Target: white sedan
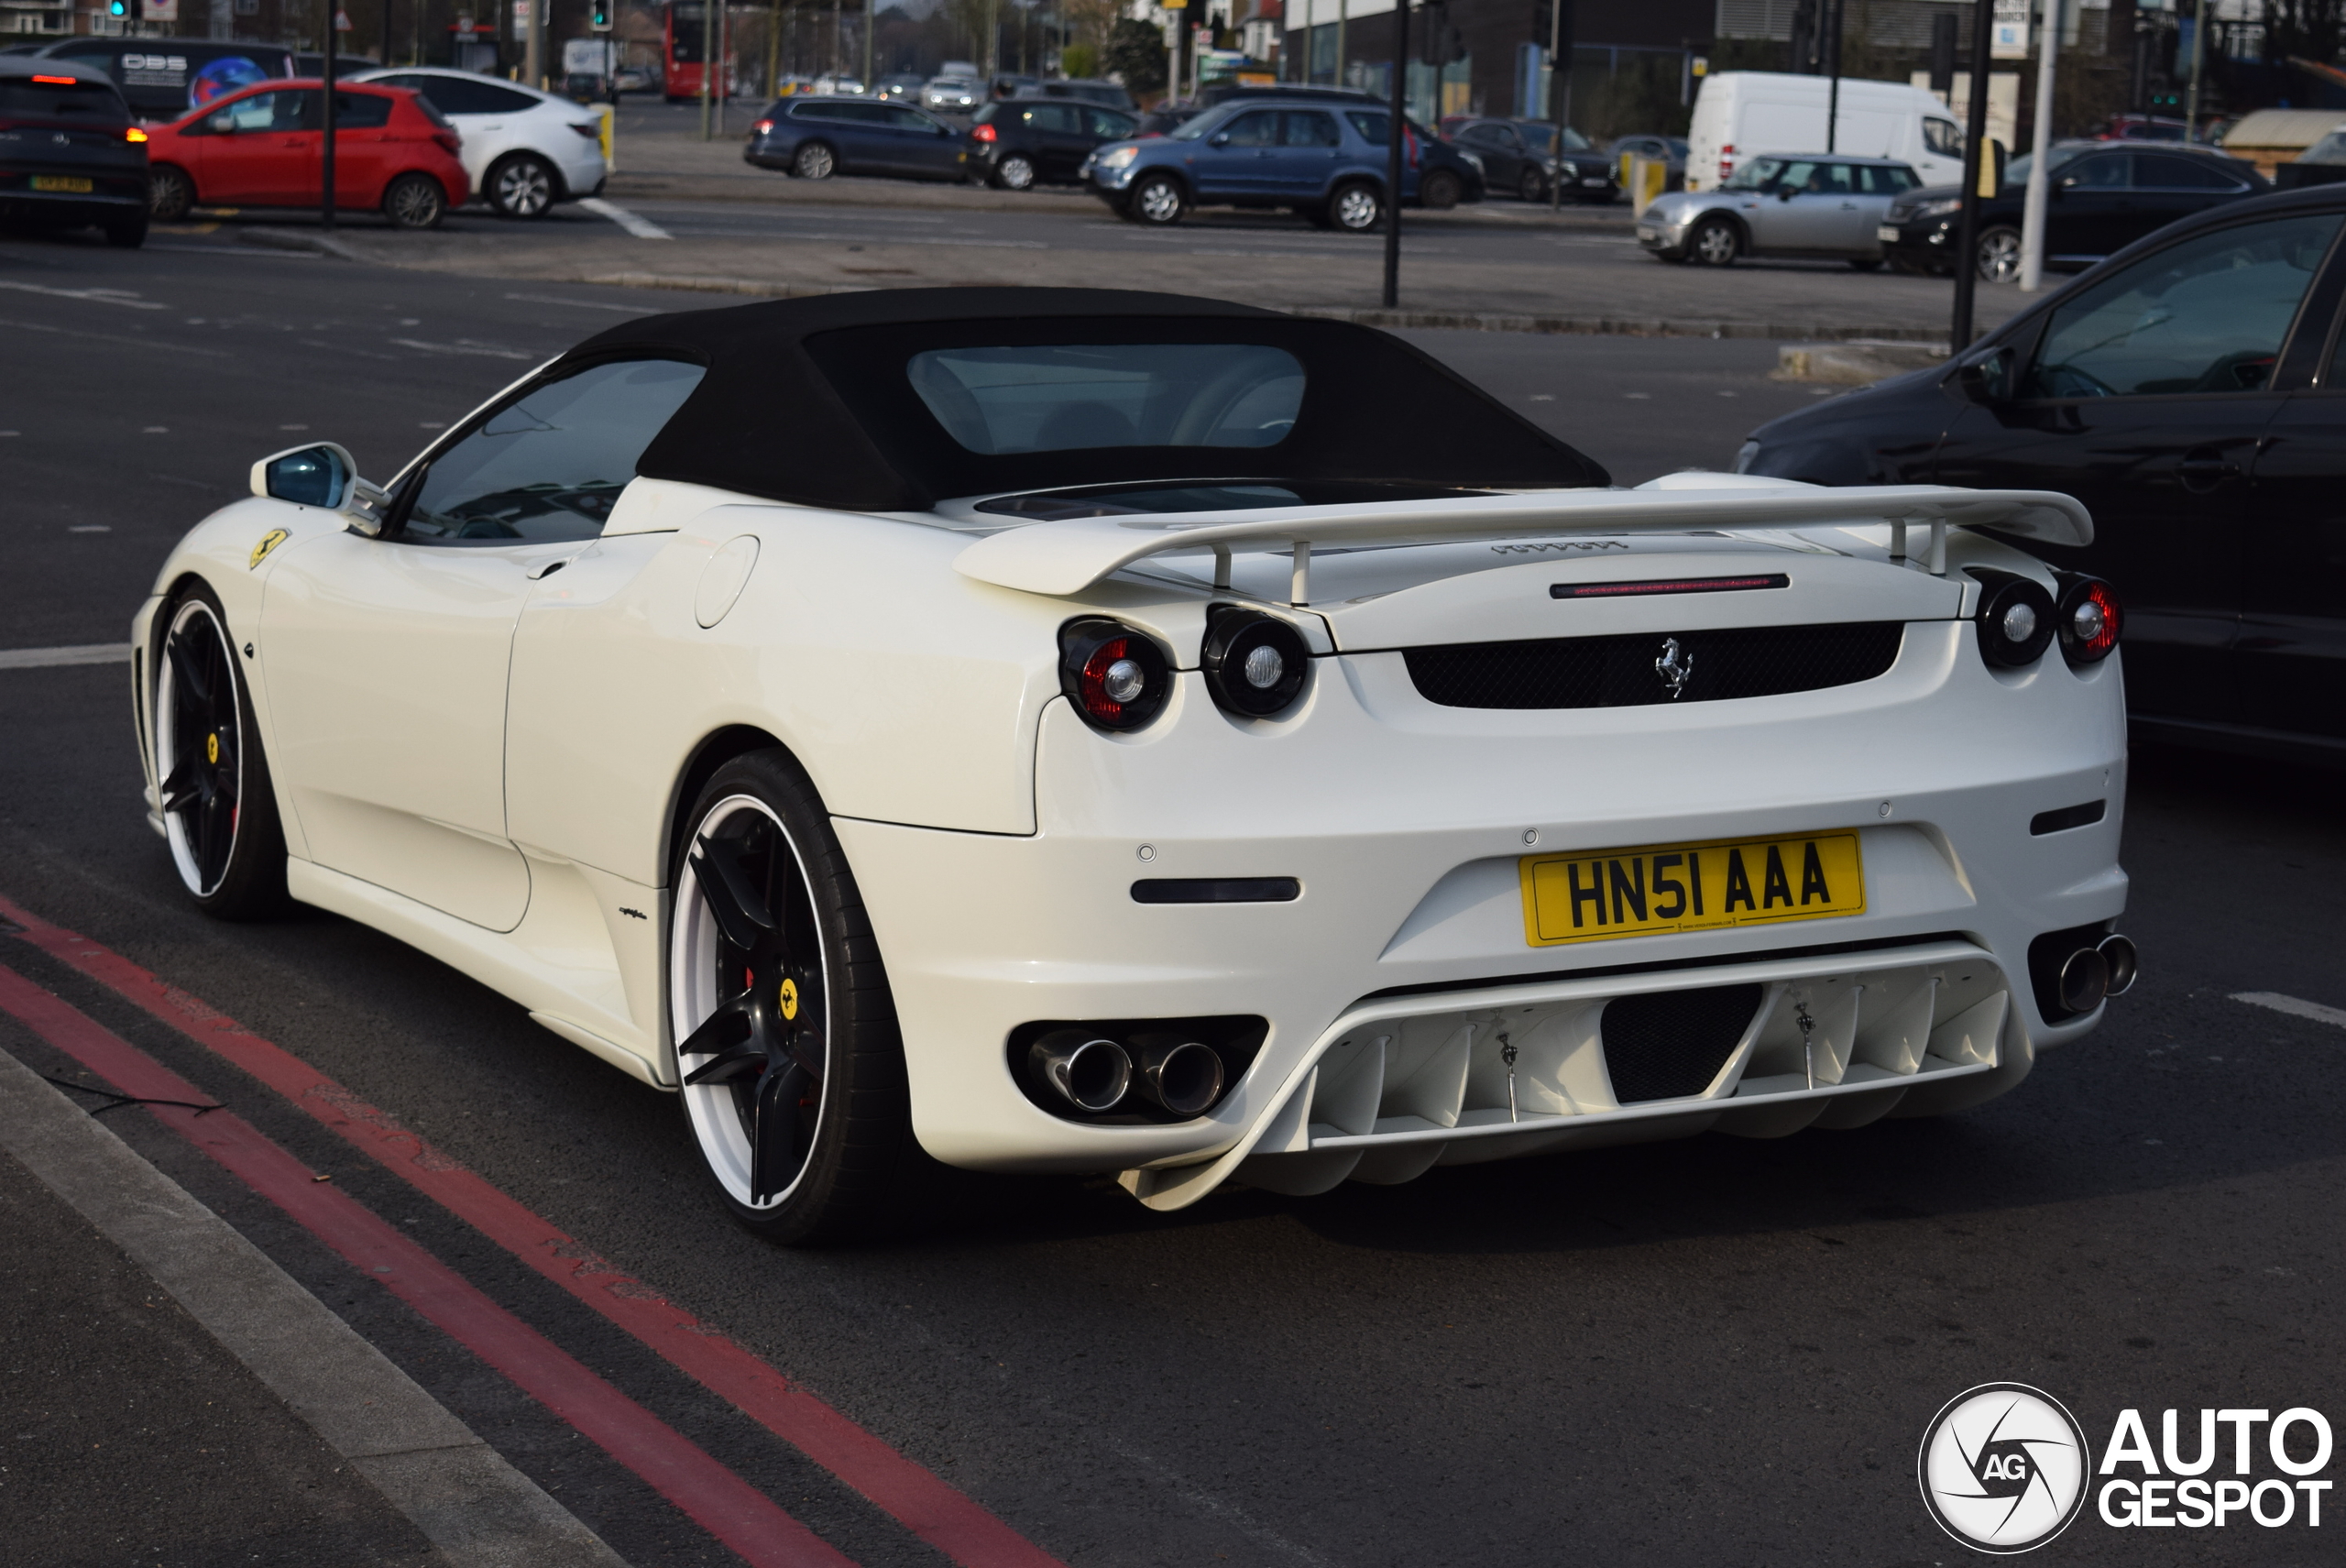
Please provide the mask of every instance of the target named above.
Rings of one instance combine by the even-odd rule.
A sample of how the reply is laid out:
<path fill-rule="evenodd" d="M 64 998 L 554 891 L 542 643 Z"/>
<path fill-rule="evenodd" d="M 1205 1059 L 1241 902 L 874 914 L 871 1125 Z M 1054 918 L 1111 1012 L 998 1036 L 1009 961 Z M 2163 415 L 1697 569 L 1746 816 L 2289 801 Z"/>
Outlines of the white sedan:
<path fill-rule="evenodd" d="M 903 1211 L 927 1160 L 1007 1172 L 1113 1172 L 1145 1204 L 1178 1210 L 1231 1180 L 1298 1196 L 1463 1163 L 1716 1129 L 1757 1137 L 1964 1109 L 2018 1085 L 2041 1051 L 2078 1039 L 2133 976 L 2118 853 L 2126 752 L 2116 603 L 2105 583 L 2054 573 L 2022 547 L 2091 537 L 2082 508 L 2052 493 L 1818 487 L 1706 473 L 1615 490 L 1602 468 L 1401 342 L 1368 328 L 1157 294 L 978 289 L 878 291 L 652 317 L 608 330 L 498 394 L 377 488 L 331 444 L 280 452 L 173 551 L 132 628 L 150 818 L 200 907 L 247 918 L 292 898 L 381 928 L 473 976 L 641 1083 L 676 1093 L 716 1193 L 744 1225 L 780 1241 L 856 1234 Z"/>
<path fill-rule="evenodd" d="M 493 210 L 508 217 L 542 217 L 554 203 L 598 195 L 608 172 L 603 148 L 602 109 L 474 72 L 440 68 L 404 68 L 367 72 L 353 79 L 418 90 L 462 137 L 461 159 L 475 190 Z"/>

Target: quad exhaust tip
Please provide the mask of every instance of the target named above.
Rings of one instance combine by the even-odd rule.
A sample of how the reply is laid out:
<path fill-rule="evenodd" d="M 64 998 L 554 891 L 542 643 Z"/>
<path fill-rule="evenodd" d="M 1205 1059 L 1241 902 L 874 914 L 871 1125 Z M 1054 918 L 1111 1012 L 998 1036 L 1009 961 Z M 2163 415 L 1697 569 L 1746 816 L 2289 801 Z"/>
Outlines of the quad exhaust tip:
<path fill-rule="evenodd" d="M 1222 1097 L 1229 1077 L 1221 1051 L 1186 1034 L 1170 1032 L 1136 1033 L 1121 1041 L 1086 1028 L 1061 1028 L 1040 1036 L 1027 1050 L 1027 1069 L 1048 1102 L 1089 1115 L 1099 1115 L 1135 1102 L 1184 1121 L 1206 1113 Z"/>
<path fill-rule="evenodd" d="M 1029 1056 L 1037 1076 L 1076 1109 L 1095 1114 L 1112 1110 L 1124 1100 L 1134 1077 L 1132 1058 L 1123 1046 L 1112 1040 L 1090 1036 L 1081 1031 L 1058 1031 L 1035 1042 Z"/>
<path fill-rule="evenodd" d="M 2093 946 L 2077 948 L 2064 959 L 2055 978 L 2055 992 L 2061 1006 L 2071 1015 L 2090 1012 L 2107 999 L 2121 995 L 2132 987 L 2139 974 L 2138 954 L 2132 940 L 2121 935 L 2110 934 Z"/>
<path fill-rule="evenodd" d="M 1202 1113 L 1221 1097 L 1225 1071 L 1219 1055 L 1200 1041 L 1175 1041 L 1141 1044 L 1139 1051 L 1139 1092 L 1168 1113 L 1186 1118 Z"/>
<path fill-rule="evenodd" d="M 2133 987 L 2139 972 L 2137 950 L 2131 939 L 2121 935 L 2113 934 L 2103 939 L 2097 949 L 2104 960 L 2107 970 L 2107 981 L 2104 994 L 2110 998 L 2122 995 Z"/>

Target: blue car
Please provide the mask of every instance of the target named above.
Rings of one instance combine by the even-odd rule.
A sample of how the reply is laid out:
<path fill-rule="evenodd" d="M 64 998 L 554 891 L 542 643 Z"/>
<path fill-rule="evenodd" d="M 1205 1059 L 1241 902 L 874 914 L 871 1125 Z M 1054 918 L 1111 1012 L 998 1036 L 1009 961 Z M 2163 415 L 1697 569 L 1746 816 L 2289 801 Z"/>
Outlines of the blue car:
<path fill-rule="evenodd" d="M 1383 107 L 1313 99 L 1277 101 L 1248 97 L 1209 110 L 1163 136 L 1102 145 L 1082 164 L 1080 178 L 1120 215 L 1148 225 L 1178 224 L 1192 207 L 1204 204 L 1295 210 L 1318 226 L 1355 233 L 1374 229 L 1385 216 L 1390 115 Z M 1412 130 L 1408 135 L 1401 196 L 1404 203 L 1442 206 L 1481 195 L 1480 170 L 1453 148 Z"/>
<path fill-rule="evenodd" d="M 745 160 L 757 167 L 786 170 L 798 178 L 819 180 L 840 174 L 957 180 L 967 178 L 967 160 L 960 133 L 916 108 L 875 98 L 836 95 L 798 95 L 779 99 L 754 123 L 743 150 Z"/>

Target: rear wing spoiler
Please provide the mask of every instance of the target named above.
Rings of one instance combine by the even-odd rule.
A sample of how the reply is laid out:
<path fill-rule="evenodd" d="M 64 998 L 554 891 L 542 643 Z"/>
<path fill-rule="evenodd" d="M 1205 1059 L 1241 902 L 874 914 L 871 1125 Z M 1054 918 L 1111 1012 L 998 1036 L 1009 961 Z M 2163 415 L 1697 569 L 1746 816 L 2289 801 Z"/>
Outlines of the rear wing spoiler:
<path fill-rule="evenodd" d="M 1291 550 L 1295 560 L 1292 603 L 1308 603 L 1311 546 L 1422 544 L 1486 539 L 1762 530 L 1815 525 L 1888 524 L 1893 560 L 1907 560 L 1907 529 L 1928 528 L 1927 569 L 1944 576 L 1946 531 L 1951 527 L 1987 529 L 2056 545 L 2085 545 L 2094 538 L 2089 514 L 2076 499 L 2055 492 L 1972 489 L 1938 486 L 1826 488 L 1744 476 L 1687 474 L 1635 490 L 1578 489 L 1474 498 L 1066 520 L 1010 528 L 972 543 L 955 559 L 956 570 L 977 580 L 1038 595 L 1079 594 L 1116 571 L 1151 556 L 1211 550 L 1216 557 L 1215 586 L 1227 587 L 1232 550 Z"/>

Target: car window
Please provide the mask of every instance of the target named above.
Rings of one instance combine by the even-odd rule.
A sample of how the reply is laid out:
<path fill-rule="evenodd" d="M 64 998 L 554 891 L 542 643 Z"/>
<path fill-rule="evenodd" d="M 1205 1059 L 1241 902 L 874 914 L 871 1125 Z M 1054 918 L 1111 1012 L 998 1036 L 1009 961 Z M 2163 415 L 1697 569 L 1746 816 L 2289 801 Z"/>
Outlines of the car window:
<path fill-rule="evenodd" d="M 1135 122 L 1131 116 L 1111 110 L 1093 106 L 1085 111 L 1090 136 L 1103 139 L 1122 139 L 1131 137 L 1135 128 Z"/>
<path fill-rule="evenodd" d="M 453 77 L 424 76 L 416 84 L 418 90 L 432 100 L 444 114 L 460 115 L 516 113 L 535 107 L 540 101 L 486 80 L 469 80 Z"/>
<path fill-rule="evenodd" d="M 2323 214 L 2230 226 L 2178 243 L 2120 270 L 2054 312 L 2023 390 L 2025 397 L 2059 399 L 2192 392 L 2217 393 L 2263 389 L 2293 316 L 2341 222 L 2338 214 Z"/>
<path fill-rule="evenodd" d="M 1471 145 L 1498 148 L 1507 146 L 1512 137 L 1506 128 L 1487 124 L 1471 125 L 1459 138 Z"/>
<path fill-rule="evenodd" d="M 2133 183 L 2137 189 L 2195 190 L 2237 190 L 2242 183 L 2231 171 L 2207 160 L 2187 157 L 2150 153 L 2136 154 Z"/>
<path fill-rule="evenodd" d="M 902 131 L 926 132 L 933 130 L 937 122 L 911 108 L 891 105 L 884 108 L 886 122 L 893 128 Z"/>
<path fill-rule="evenodd" d="M 1227 138 L 1229 145 L 1239 147 L 1271 147 L 1278 144 L 1278 114 L 1274 111 L 1256 111 L 1241 115 L 1230 123 L 1222 135 Z"/>
<path fill-rule="evenodd" d="M 304 93 L 288 91 L 257 93 L 232 102 L 207 118 L 206 129 L 219 134 L 246 134 L 272 131 L 293 131 L 301 128 Z"/>
<path fill-rule="evenodd" d="M 501 407 L 433 461 L 417 488 L 398 537 L 407 542 L 428 544 L 491 544 L 588 539 L 598 535 L 621 490 L 635 476 L 638 458 L 706 374 L 702 367 L 671 360 L 641 359 L 602 363 L 557 380 L 537 384 Z"/>
<path fill-rule="evenodd" d="M 1053 103 L 1031 105 L 1022 110 L 1022 116 L 1029 126 L 1041 132 L 1074 134 L 1080 131 L 1081 112 L 1072 104 Z"/>
<path fill-rule="evenodd" d="M 1364 111 L 1346 111 L 1344 116 L 1363 139 L 1376 146 L 1387 146 L 1391 138 L 1391 122 L 1388 115 Z"/>
<path fill-rule="evenodd" d="M 1285 350 L 1264 345 L 1185 345 L 974 346 L 912 355 L 905 370 L 916 394 L 951 437 L 969 451 L 985 455 L 1123 446 L 1267 447 L 1286 439 L 1299 408 L 1306 378 L 1300 363 Z"/>
<path fill-rule="evenodd" d="M 1936 155 L 1957 158 L 1962 157 L 1964 152 L 1961 131 L 1954 120 L 1926 117 L 1924 126 L 1924 142 L 1926 150 Z"/>
<path fill-rule="evenodd" d="M 79 81 L 71 82 L 22 78 L 0 79 L 0 115 L 58 120 L 67 124 L 117 126 L 128 122 L 127 104 L 109 83 Z"/>
<path fill-rule="evenodd" d="M 1786 171 L 1787 162 L 1781 159 L 1763 157 L 1752 159 L 1740 166 L 1719 186 L 1721 190 L 1744 191 L 1766 191 Z"/>
<path fill-rule="evenodd" d="M 2132 159 L 2128 154 L 2108 154 L 2078 159 L 2062 170 L 2058 181 L 2063 188 L 2103 190 L 2124 189 L 2129 183 L 2129 165 Z"/>
<path fill-rule="evenodd" d="M 1281 145 L 1292 148 L 1334 148 L 1342 145 L 1341 134 L 1332 115 L 1321 111 L 1290 111 L 1281 112 Z"/>
<path fill-rule="evenodd" d="M 1881 166 L 1859 166 L 1857 170 L 1860 178 L 1860 187 L 1867 194 L 1895 195 L 1918 185 L 1918 179 L 1908 169 Z"/>

